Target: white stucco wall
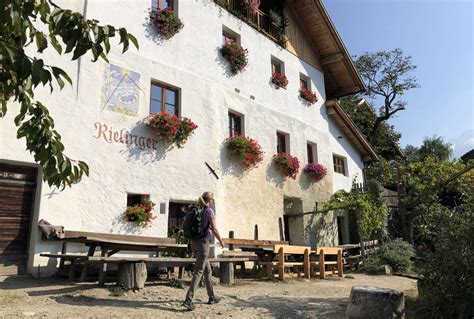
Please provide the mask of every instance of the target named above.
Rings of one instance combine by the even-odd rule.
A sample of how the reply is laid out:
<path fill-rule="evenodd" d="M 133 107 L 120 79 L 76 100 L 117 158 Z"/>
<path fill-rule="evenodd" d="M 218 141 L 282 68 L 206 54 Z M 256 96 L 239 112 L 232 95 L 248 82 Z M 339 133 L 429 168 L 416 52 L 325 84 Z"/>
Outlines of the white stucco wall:
<path fill-rule="evenodd" d="M 140 108 L 136 118 L 104 109 L 101 93 L 107 64 L 103 62 L 91 63 L 89 55 L 70 63 L 70 55 L 60 59 L 48 48 L 44 58 L 63 67 L 76 84 L 50 96 L 49 90 L 40 90 L 36 97 L 49 107 L 69 157 L 87 162 L 90 168 L 90 176 L 71 188 L 61 191 L 43 184 L 39 187 L 30 248 L 29 271 L 35 265 L 47 265 L 47 259 L 39 257 L 39 253 L 59 250 L 58 244 L 41 241 L 34 222 L 42 218 L 68 229 L 112 233 L 128 233 L 167 237 L 167 205 L 169 201 L 188 201 L 196 199 L 204 190 L 216 193 L 216 209 L 218 226 L 224 237 L 233 229 L 237 238 L 253 238 L 254 225 L 258 225 L 260 239 L 279 239 L 278 218 L 283 216 L 283 198 L 301 198 L 304 212 L 312 211 L 316 202 L 326 201 L 335 190 L 350 188 L 355 173 L 361 181 L 363 164 L 357 151 L 348 141 L 328 118 L 325 110 L 324 75 L 210 1 L 179 1 L 179 15 L 186 26 L 169 41 L 159 42 L 146 21 L 151 0 L 113 2 L 94 0 L 87 2 L 87 16 L 96 18 L 103 23 L 126 27 L 140 42 L 140 51 L 132 49 L 122 56 L 115 45 L 109 57 L 110 62 L 140 74 Z M 125 130 L 137 136 L 152 137 L 152 132 L 141 122 L 149 113 L 150 83 L 153 79 L 181 88 L 181 115 L 191 118 L 199 127 L 183 149 L 142 149 L 115 142 L 113 133 Z M 299 174 L 296 180 L 284 179 L 273 167 L 271 159 L 276 150 L 276 130 L 290 134 L 290 152 L 301 160 L 301 170 L 307 162 L 306 141 L 317 143 L 318 161 L 328 168 L 328 175 L 319 183 L 310 183 L 304 174 Z M 265 153 L 264 162 L 257 168 L 245 172 L 229 160 L 223 142 L 228 133 L 228 109 L 242 113 L 245 117 L 245 134 L 257 140 Z M 125 224 L 119 219 L 126 206 L 127 193 L 148 193 L 156 204 L 155 211 L 156 218 L 149 229 L 138 229 Z M 229 76 L 226 62 L 217 53 L 221 43 L 223 25 L 240 34 L 242 46 L 249 49 L 249 67 L 236 76 Z M 13 124 L 16 109 L 13 103 L 6 118 L 0 120 L 0 161 L 34 163 L 33 158 L 25 151 L 24 140 L 16 140 L 16 130 Z M 315 217 L 305 216 L 302 225 L 305 243 L 315 244 L 321 239 L 332 245 L 337 237 L 333 230 L 335 216 L 329 215 Z M 273 88 L 270 83 L 271 68 L 270 64 L 271 54 L 283 61 L 289 84 L 286 90 Z M 300 72 L 311 78 L 311 88 L 317 92 L 319 101 L 310 107 L 301 101 L 298 93 Z M 333 174 L 332 153 L 347 157 L 349 177 Z M 318 237 L 313 234 L 323 229 L 319 223 L 322 217 L 333 227 Z M 219 179 L 211 175 L 204 162 L 216 169 Z M 84 1 L 77 1 L 74 6 L 82 8 Z M 64 5 L 71 6 L 72 1 L 62 1 Z"/>

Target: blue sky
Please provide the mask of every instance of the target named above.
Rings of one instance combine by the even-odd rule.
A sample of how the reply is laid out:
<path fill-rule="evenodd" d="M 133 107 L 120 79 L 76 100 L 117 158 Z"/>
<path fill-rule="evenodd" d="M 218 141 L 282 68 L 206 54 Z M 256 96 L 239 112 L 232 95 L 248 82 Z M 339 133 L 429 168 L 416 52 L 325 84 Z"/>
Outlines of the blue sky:
<path fill-rule="evenodd" d="M 454 154 L 456 158 L 474 147 L 474 123 L 473 40 L 473 22 L 474 0 L 323 0 L 335 25 L 351 55 L 359 55 L 367 51 L 371 52 L 401 48 L 406 55 L 411 55 L 418 68 L 414 71 L 420 87 L 412 90 L 402 97 L 408 104 L 407 109 L 398 113 L 391 123 L 402 133 L 401 146 L 409 144 L 419 146 L 426 136 L 438 135 L 454 145 Z"/>

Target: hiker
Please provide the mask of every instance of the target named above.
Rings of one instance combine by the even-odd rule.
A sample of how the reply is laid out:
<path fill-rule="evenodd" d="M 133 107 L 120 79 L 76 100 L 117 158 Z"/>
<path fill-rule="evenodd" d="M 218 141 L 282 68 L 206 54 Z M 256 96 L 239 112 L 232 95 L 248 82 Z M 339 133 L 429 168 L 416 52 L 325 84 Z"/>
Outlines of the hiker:
<path fill-rule="evenodd" d="M 211 231 L 224 249 L 224 244 L 217 229 L 214 211 L 209 207 L 214 200 L 214 196 L 212 192 L 205 192 L 198 200 L 196 205 L 187 214 L 185 221 L 185 234 L 187 238 L 190 238 L 191 248 L 196 258 L 196 261 L 193 273 L 193 277 L 185 299 L 182 305 L 192 312 L 195 308 L 192 301 L 196 290 L 203 274 L 207 292 L 209 297 L 208 304 L 214 304 L 219 302 L 219 299 L 215 297 L 211 280 L 212 272 L 210 264 L 208 260 L 210 247 Z M 192 222 L 201 224 L 197 232 L 192 227 Z M 187 216 L 198 216 L 193 218 Z"/>

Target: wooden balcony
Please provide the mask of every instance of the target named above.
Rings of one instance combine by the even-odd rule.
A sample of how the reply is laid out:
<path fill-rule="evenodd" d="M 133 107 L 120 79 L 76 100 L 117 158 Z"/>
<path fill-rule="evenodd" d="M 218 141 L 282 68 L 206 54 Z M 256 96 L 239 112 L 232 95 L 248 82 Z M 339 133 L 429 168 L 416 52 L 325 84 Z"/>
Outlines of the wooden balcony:
<path fill-rule="evenodd" d="M 255 12 L 250 8 L 244 6 L 241 0 L 214 0 L 214 2 L 245 22 L 280 45 L 284 46 L 284 30 L 279 26 L 273 22 L 267 14 L 259 10 Z"/>

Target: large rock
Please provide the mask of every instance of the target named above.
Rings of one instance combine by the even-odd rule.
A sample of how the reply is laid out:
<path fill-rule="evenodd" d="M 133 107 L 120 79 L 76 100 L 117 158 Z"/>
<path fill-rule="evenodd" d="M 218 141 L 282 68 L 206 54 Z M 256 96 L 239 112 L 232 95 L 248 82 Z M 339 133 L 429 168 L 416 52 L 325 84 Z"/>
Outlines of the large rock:
<path fill-rule="evenodd" d="M 346 314 L 346 319 L 357 319 L 361 318 L 368 319 L 403 318 L 405 317 L 404 294 L 396 290 L 384 288 L 361 286 L 353 286 L 351 292 L 349 303 L 347 307 Z"/>

